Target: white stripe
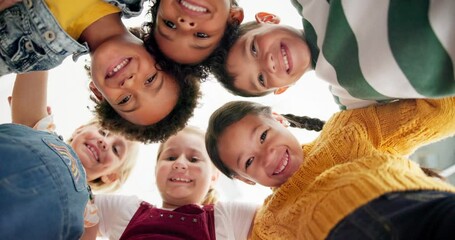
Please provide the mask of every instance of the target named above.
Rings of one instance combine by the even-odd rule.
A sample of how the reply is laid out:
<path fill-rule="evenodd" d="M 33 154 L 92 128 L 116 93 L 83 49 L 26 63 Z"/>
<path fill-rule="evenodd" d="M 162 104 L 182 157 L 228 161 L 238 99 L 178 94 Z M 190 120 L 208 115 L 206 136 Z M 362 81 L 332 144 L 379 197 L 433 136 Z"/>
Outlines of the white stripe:
<path fill-rule="evenodd" d="M 455 14 L 455 0 L 431 0 L 430 3 L 429 14 L 429 18 L 430 24 L 439 40 L 446 50 L 450 56 L 452 61 L 455 76 Z"/>
<path fill-rule="evenodd" d="M 374 101 L 370 101 L 354 98 L 343 88 L 338 83 L 336 73 L 332 65 L 327 62 L 321 51 L 318 57 L 315 70 L 317 77 L 322 79 L 330 84 L 332 89 L 332 94 L 338 97 L 341 104 L 345 106 L 349 109 L 355 108 L 377 103 Z M 302 14 L 312 25 L 317 35 L 317 45 L 321 50 L 325 36 L 330 5 L 325 1 L 299 0 L 299 2 L 303 7 Z"/>
<path fill-rule="evenodd" d="M 395 98 L 410 98 L 414 97 L 418 98 L 423 96 L 416 92 L 397 64 L 392 54 L 388 39 L 387 21 L 389 1 L 365 0 L 344 0 L 342 3 L 346 17 L 357 39 L 359 48 L 359 58 L 361 70 L 367 81 L 375 90 L 383 95 Z"/>
<path fill-rule="evenodd" d="M 337 78 L 336 72 L 331 64 L 326 60 L 324 56 L 320 54 L 316 65 L 316 69 L 315 69 L 317 77 L 322 79 L 329 83 L 331 87 L 331 91 L 333 95 L 338 96 L 340 104 L 344 105 L 347 109 L 351 109 L 363 107 L 377 103 L 376 101 L 366 100 L 356 98 L 350 95 L 348 91 L 339 85 Z"/>

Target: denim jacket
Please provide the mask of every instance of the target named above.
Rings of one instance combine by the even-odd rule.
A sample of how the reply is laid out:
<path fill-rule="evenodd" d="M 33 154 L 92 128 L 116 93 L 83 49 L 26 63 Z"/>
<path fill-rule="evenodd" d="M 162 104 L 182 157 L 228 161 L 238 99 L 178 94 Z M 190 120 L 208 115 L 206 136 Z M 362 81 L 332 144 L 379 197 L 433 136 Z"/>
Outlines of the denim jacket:
<path fill-rule="evenodd" d="M 0 13 L 0 76 L 10 73 L 21 73 L 40 70 L 48 70 L 60 65 L 63 60 L 68 56 L 72 54 L 74 62 L 80 56 L 89 52 L 88 44 L 84 43 L 80 43 L 68 35 L 60 26 L 48 8 L 43 0 L 25 0 L 1 12 Z M 144 0 L 104 0 L 120 8 L 122 12 L 122 17 L 127 18 L 137 16 L 142 12 Z"/>

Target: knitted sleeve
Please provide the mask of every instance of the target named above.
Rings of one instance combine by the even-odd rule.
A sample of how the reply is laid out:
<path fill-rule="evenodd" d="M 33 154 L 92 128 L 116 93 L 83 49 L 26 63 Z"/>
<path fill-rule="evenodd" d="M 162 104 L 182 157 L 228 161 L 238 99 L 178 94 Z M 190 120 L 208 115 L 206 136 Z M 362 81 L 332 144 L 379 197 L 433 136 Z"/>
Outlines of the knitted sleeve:
<path fill-rule="evenodd" d="M 455 134 L 455 97 L 449 97 L 451 98 L 433 99 L 403 100 L 392 103 L 373 107 L 378 123 L 378 139 L 374 139 L 378 144 L 378 148 L 394 154 L 399 154 L 405 156 L 409 155 L 418 148 L 427 144 L 438 141 L 444 138 L 449 137 Z"/>

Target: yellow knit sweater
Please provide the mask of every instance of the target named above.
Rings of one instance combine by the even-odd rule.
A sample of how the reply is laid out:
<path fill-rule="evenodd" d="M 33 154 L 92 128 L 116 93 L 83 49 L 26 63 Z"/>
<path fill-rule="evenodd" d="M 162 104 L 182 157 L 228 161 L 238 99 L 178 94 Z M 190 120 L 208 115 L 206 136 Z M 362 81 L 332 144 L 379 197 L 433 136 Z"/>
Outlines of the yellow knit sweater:
<path fill-rule="evenodd" d="M 346 216 L 362 205 L 388 192 L 427 189 L 455 192 L 455 187 L 437 179 L 426 176 L 415 162 L 408 160 L 407 156 L 420 146 L 455 134 L 455 98 L 446 98 L 439 100 L 404 100 L 384 105 L 339 112 L 329 120 L 318 138 L 308 145 L 303 145 L 304 160 L 298 171 L 268 197 L 256 216 L 253 229 L 252 239 L 324 239 L 333 227 Z"/>

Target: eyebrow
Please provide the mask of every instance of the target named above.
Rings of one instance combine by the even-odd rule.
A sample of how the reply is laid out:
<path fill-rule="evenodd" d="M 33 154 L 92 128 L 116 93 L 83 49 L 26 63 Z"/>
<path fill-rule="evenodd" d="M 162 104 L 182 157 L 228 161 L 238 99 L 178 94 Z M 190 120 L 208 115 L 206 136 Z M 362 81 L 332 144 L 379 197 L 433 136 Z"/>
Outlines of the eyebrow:
<path fill-rule="evenodd" d="M 212 48 L 212 44 L 210 44 L 205 46 L 197 45 L 190 45 L 190 47 L 191 47 L 198 50 L 205 50 L 210 48 L 211 46 Z"/>
<path fill-rule="evenodd" d="M 174 40 L 170 38 L 170 36 L 161 31 L 161 28 L 159 27 L 157 27 L 158 32 L 161 36 L 170 41 L 172 41 Z"/>

